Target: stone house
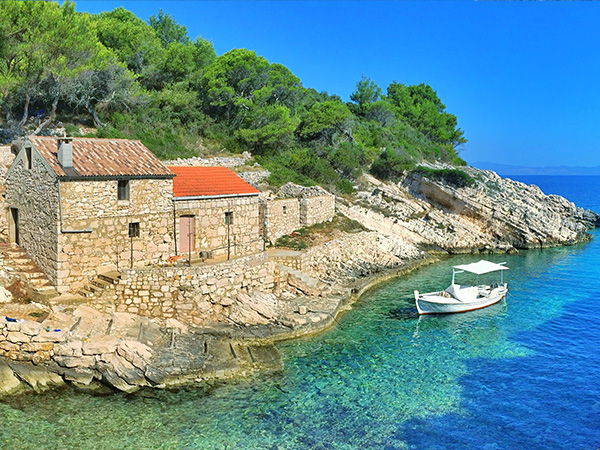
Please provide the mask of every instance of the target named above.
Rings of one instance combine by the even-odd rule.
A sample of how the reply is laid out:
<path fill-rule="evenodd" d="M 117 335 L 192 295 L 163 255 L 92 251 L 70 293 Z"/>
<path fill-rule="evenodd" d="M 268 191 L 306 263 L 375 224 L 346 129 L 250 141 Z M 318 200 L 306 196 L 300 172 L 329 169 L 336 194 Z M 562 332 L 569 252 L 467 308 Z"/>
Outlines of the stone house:
<path fill-rule="evenodd" d="M 291 234 L 295 230 L 301 229 L 300 218 L 299 202 L 298 198 L 273 198 L 265 197 L 261 205 L 261 223 L 263 226 L 263 233 L 267 241 L 274 244 L 279 237 Z"/>
<path fill-rule="evenodd" d="M 297 229 L 332 220 L 335 214 L 335 196 L 319 186 L 305 187 L 290 182 L 281 187 L 274 198 L 265 198 L 261 206 L 261 215 L 264 235 L 266 240 L 273 243 L 280 237 L 288 234 Z"/>
<path fill-rule="evenodd" d="M 259 191 L 243 180 L 232 171 L 224 167 L 179 166 L 169 168 L 176 176 L 173 181 L 173 196 L 175 216 L 177 249 L 180 254 L 189 254 L 193 257 L 240 256 L 264 250 L 264 240 L 260 233 L 259 214 Z"/>
<path fill-rule="evenodd" d="M 21 246 L 46 274 L 60 292 L 73 291 L 86 283 L 90 277 L 99 272 L 140 266 L 165 260 L 174 253 L 174 236 L 172 190 L 174 174 L 155 157 L 140 141 L 113 139 L 61 138 L 32 136 L 12 144 L 12 149 L 16 156 L 6 176 L 6 201 L 10 240 Z"/>

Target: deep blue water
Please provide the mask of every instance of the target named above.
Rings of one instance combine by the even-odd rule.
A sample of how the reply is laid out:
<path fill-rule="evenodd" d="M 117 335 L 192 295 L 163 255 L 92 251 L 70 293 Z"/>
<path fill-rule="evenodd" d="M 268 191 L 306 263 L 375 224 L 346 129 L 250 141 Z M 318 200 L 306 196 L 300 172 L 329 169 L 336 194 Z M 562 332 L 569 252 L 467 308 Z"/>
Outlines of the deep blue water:
<path fill-rule="evenodd" d="M 546 194 L 557 194 L 562 196 L 573 202 L 578 206 L 600 213 L 600 176 L 555 176 L 533 175 L 520 175 L 509 177 L 515 180 L 528 184 L 536 184 Z"/>
<path fill-rule="evenodd" d="M 479 259 L 474 256 L 458 256 L 419 270 L 403 278 L 378 285 L 359 300 L 333 330 L 318 336 L 279 344 L 286 365 L 283 373 L 262 375 L 248 380 L 174 392 L 154 392 L 150 397 L 118 395 L 95 397 L 66 391 L 27 396 L 0 403 L 0 449 L 326 449 L 595 450 L 600 447 L 600 247 L 600 234 L 589 244 L 509 255 L 492 255 L 488 259 L 508 262 L 510 294 L 507 300 L 486 309 L 458 315 L 417 317 L 412 298 L 412 289 L 431 290 L 447 285 L 450 266 Z M 598 187 L 600 177 L 535 177 L 546 193 L 560 193 L 563 189 L 569 199 L 589 208 L 600 203 Z"/>

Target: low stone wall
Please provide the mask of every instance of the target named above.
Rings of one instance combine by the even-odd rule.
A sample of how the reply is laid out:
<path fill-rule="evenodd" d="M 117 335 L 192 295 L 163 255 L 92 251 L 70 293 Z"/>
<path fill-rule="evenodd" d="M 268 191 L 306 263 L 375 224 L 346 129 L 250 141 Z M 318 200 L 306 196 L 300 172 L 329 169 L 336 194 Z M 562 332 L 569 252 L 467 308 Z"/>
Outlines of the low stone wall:
<path fill-rule="evenodd" d="M 274 263 L 268 261 L 266 251 L 217 264 L 161 268 L 136 268 L 122 271 L 122 277 L 114 292 L 108 292 L 100 298 L 92 301 L 97 309 L 115 308 L 119 312 L 126 312 L 161 319 L 175 318 L 185 323 L 201 326 L 220 321 L 227 316 L 228 309 L 235 303 L 238 296 L 254 291 L 265 292 L 272 292 L 275 286 Z"/>
<path fill-rule="evenodd" d="M 253 160 L 252 155 L 247 152 L 243 152 L 241 156 L 215 157 L 193 157 L 184 159 L 180 158 L 173 160 L 163 161 L 164 164 L 168 166 L 196 166 L 215 167 L 220 166 L 230 168 L 235 168 L 247 164 Z"/>
<path fill-rule="evenodd" d="M 289 182 L 280 188 L 277 194 L 279 198 L 295 198 L 299 203 L 299 215 L 300 227 L 304 227 L 331 220 L 335 214 L 335 196 L 319 186 L 305 187 Z"/>

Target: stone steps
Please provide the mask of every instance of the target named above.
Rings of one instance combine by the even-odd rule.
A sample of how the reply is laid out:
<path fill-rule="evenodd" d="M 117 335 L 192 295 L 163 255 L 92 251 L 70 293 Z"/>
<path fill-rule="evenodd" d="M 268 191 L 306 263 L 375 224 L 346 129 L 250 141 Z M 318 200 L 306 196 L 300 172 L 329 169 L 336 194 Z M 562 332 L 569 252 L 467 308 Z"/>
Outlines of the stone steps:
<path fill-rule="evenodd" d="M 104 289 L 115 284 L 104 280 L 98 277 L 91 280 L 90 283 L 93 286 L 97 287 L 101 289 Z"/>
<path fill-rule="evenodd" d="M 35 301 L 45 301 L 50 298 L 54 297 L 58 294 L 54 286 L 44 273 L 40 269 L 38 265 L 30 258 L 25 250 L 13 244 L 8 244 L 4 243 L 0 246 L 0 250 L 5 254 L 7 265 L 11 267 L 13 272 L 18 275 Z"/>
<path fill-rule="evenodd" d="M 113 284 L 118 284 L 121 278 L 121 274 L 119 272 L 115 271 L 113 272 L 107 272 L 102 274 L 98 274 L 97 277 L 99 279 L 107 282 Z"/>
<path fill-rule="evenodd" d="M 290 286 L 310 296 L 319 296 L 323 297 L 333 293 L 332 289 L 328 285 L 317 279 L 305 273 L 277 263 L 276 266 L 280 271 L 288 274 L 287 281 Z"/>
<path fill-rule="evenodd" d="M 110 289 L 120 282 L 121 276 L 119 272 L 107 272 L 109 273 L 98 274 L 85 286 L 81 288 L 77 293 L 85 298 L 90 298 L 102 293 L 106 289 Z"/>

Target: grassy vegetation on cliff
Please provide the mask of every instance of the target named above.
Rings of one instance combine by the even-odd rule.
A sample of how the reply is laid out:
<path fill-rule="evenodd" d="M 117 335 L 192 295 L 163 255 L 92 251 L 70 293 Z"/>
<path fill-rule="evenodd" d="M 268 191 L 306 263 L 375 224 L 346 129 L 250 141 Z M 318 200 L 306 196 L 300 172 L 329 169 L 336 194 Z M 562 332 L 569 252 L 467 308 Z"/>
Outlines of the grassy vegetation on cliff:
<path fill-rule="evenodd" d="M 284 248 L 296 250 L 302 250 L 335 239 L 340 233 L 354 233 L 366 230 L 361 224 L 340 214 L 336 214 L 331 221 L 317 224 L 297 230 L 290 234 L 279 238 L 274 245 L 276 248 Z"/>
<path fill-rule="evenodd" d="M 146 22 L 123 8 L 91 15 L 76 12 L 73 3 L 4 1 L 0 10 L 0 96 L 2 135 L 6 140 L 20 134 L 39 132 L 62 121 L 73 135 L 78 134 L 79 124 L 95 130 L 97 137 L 138 138 L 160 158 L 169 159 L 203 154 L 251 152 L 272 174 L 269 181 L 276 186 L 291 180 L 306 185 L 318 183 L 341 193 L 352 192 L 352 182 L 364 171 L 371 170 L 377 177 L 392 178 L 425 160 L 463 164 L 456 149 L 466 141 L 454 115 L 448 113 L 434 90 L 426 84 L 409 85 L 393 82 L 384 91 L 366 76 L 358 81 L 349 102 L 343 102 L 340 97 L 305 87 L 289 69 L 245 49 L 234 49 L 217 57 L 211 42 L 201 38 L 191 39 L 185 27 L 160 10 Z"/>

